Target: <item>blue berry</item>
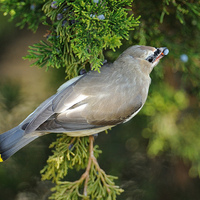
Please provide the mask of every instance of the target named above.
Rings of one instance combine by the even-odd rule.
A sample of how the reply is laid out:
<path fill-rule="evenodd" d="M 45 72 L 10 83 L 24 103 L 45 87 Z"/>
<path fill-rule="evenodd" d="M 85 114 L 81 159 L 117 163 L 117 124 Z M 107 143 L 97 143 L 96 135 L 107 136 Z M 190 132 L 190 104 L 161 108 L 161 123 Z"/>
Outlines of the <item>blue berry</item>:
<path fill-rule="evenodd" d="M 103 15 L 99 15 L 97 18 L 100 20 L 104 20 L 105 18 L 106 17 L 102 14 Z"/>
<path fill-rule="evenodd" d="M 70 151 L 72 149 L 73 145 L 74 144 L 70 144 L 68 148 Z"/>
<path fill-rule="evenodd" d="M 63 20 L 62 22 L 62 26 L 66 26 L 65 25 L 67 22 L 67 20 Z"/>
<path fill-rule="evenodd" d="M 188 61 L 188 56 L 185 54 L 183 54 L 180 56 L 180 60 L 185 63 Z"/>
<path fill-rule="evenodd" d="M 63 17 L 64 16 L 60 13 L 58 14 L 57 15 L 57 20 L 61 20 Z"/>
<path fill-rule="evenodd" d="M 167 48 L 163 51 L 163 53 L 164 55 L 168 55 L 169 51 Z"/>
<path fill-rule="evenodd" d="M 62 12 L 66 12 L 69 8 L 69 6 L 68 6 L 62 10 L 64 11 Z"/>
<path fill-rule="evenodd" d="M 57 3 L 58 2 L 54 1 L 51 3 L 51 7 L 54 9 L 57 9 L 58 7 Z"/>
<path fill-rule="evenodd" d="M 79 73 L 81 75 L 85 74 L 86 73 L 88 72 L 84 69 L 81 69 Z"/>
<path fill-rule="evenodd" d="M 103 63 L 103 65 L 107 63 L 107 60 L 104 60 Z"/>
<path fill-rule="evenodd" d="M 96 16 L 92 14 L 91 15 L 90 13 L 90 17 L 93 18 Z"/>
<path fill-rule="evenodd" d="M 77 21 L 73 20 L 68 21 L 70 22 L 70 25 L 72 25 L 76 23 L 76 22 Z"/>
<path fill-rule="evenodd" d="M 99 3 L 99 0 L 93 0 L 94 3 Z"/>
<path fill-rule="evenodd" d="M 30 9 L 31 10 L 35 10 L 36 6 L 35 4 L 31 4 Z"/>

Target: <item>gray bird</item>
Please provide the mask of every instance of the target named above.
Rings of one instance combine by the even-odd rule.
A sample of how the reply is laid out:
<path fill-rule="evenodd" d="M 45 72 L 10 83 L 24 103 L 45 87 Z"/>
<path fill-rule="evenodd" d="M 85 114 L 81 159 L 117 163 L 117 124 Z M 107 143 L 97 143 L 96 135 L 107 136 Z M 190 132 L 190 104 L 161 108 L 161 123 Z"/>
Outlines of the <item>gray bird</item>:
<path fill-rule="evenodd" d="M 156 48 L 148 46 L 132 46 L 123 52 L 114 63 L 110 64 L 106 63 L 101 67 L 100 72 L 92 71 L 74 78 L 61 85 L 56 94 L 52 96 L 45 101 L 32 113 L 22 122 L 16 127 L 0 135 L 0 160 L 3 161 L 7 159 L 20 149 L 37 138 L 47 133 L 65 133 L 70 136 L 75 137 L 79 137 L 92 135 L 101 132 L 118 124 L 127 122 L 139 112 L 147 99 L 149 87 L 151 82 L 150 74 L 152 70 L 158 63 L 160 59 L 169 53 L 169 51 L 166 47 Z"/>

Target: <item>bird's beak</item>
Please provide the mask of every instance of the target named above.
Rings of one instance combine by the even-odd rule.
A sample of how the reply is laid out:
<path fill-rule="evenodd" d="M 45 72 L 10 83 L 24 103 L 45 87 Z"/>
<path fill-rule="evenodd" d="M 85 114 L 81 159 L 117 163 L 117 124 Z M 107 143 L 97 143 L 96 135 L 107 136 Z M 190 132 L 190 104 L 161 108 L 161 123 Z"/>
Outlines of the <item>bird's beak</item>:
<path fill-rule="evenodd" d="M 159 60 L 165 56 L 168 55 L 169 51 L 166 47 L 162 47 L 157 49 L 161 50 L 160 51 L 160 52 L 154 62 L 158 61 Z"/>

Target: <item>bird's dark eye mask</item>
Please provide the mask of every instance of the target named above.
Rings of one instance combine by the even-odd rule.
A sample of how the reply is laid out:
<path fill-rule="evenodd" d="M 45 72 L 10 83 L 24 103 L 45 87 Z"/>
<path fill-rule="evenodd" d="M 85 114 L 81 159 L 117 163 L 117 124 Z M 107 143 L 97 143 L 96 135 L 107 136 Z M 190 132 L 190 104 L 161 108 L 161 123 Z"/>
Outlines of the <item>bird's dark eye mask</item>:
<path fill-rule="evenodd" d="M 161 52 L 158 48 L 154 53 L 154 57 L 157 57 L 160 53 Z"/>
<path fill-rule="evenodd" d="M 167 48 L 165 49 L 164 50 L 161 54 L 161 50 L 157 48 L 156 49 L 156 50 L 153 55 L 147 57 L 146 60 L 151 63 L 152 63 L 156 60 L 160 58 L 161 55 L 161 57 L 166 55 L 170 52 L 169 51 Z"/>

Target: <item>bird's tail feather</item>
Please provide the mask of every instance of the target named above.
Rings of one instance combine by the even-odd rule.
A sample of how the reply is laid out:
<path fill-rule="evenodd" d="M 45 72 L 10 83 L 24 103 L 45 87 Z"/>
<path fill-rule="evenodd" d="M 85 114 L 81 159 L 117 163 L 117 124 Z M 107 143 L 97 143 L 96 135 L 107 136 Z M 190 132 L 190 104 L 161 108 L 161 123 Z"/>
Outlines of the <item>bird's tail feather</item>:
<path fill-rule="evenodd" d="M 25 135 L 24 134 L 24 130 L 23 130 L 18 126 L 2 134 L 0 134 L 0 162 L 7 160 L 7 159 L 19 150 L 32 141 L 38 137 L 39 136 Z"/>

